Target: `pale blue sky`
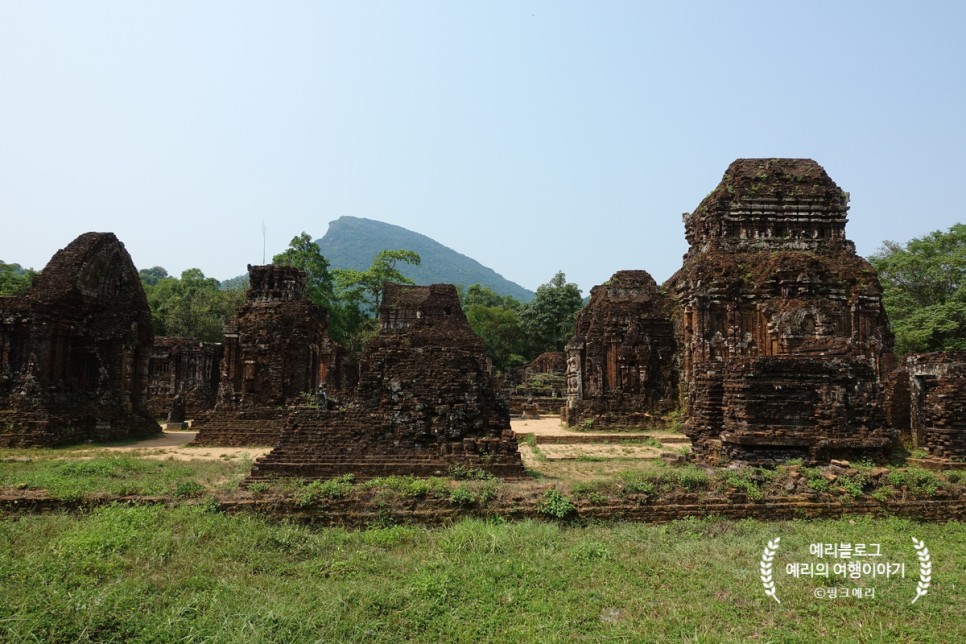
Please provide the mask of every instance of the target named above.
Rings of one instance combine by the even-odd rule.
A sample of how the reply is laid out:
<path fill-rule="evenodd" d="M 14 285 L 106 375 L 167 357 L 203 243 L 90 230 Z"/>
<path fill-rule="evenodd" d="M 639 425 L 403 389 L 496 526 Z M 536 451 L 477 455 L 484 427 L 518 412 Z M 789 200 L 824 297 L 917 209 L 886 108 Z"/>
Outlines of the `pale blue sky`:
<path fill-rule="evenodd" d="M 116 232 L 140 268 L 162 264 L 173 274 L 197 266 L 210 276 L 227 279 L 262 261 L 262 221 L 266 224 L 268 259 L 302 230 L 320 238 L 330 221 L 346 214 L 383 220 L 430 236 L 532 290 L 561 269 L 586 292 L 619 269 L 648 269 L 660 283 L 676 270 L 686 249 L 680 213 L 694 209 L 736 157 L 813 157 L 852 198 L 848 232 L 862 254 L 874 252 L 884 239 L 906 240 L 965 220 L 962 194 L 966 177 L 966 2 L 494 2 L 352 2 L 0 1 L 0 259 L 40 268 L 76 235 L 91 230 Z"/>

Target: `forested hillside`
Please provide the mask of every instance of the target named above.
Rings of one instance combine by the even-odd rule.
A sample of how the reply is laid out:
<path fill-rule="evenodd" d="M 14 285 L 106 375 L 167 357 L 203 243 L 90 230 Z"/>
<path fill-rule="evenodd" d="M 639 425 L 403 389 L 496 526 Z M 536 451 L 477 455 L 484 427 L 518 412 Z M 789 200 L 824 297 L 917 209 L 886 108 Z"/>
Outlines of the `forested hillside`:
<path fill-rule="evenodd" d="M 328 230 L 321 239 L 315 240 L 333 269 L 363 270 L 369 267 L 374 257 L 381 251 L 388 249 L 404 249 L 414 251 L 420 255 L 422 262 L 418 265 L 408 265 L 401 267 L 401 272 L 417 284 L 450 283 L 465 286 L 480 284 L 491 289 L 500 295 L 508 295 L 525 303 L 533 299 L 534 293 L 504 278 L 493 270 L 468 257 L 453 250 L 426 236 L 398 226 L 363 218 L 343 216 L 329 224 Z"/>

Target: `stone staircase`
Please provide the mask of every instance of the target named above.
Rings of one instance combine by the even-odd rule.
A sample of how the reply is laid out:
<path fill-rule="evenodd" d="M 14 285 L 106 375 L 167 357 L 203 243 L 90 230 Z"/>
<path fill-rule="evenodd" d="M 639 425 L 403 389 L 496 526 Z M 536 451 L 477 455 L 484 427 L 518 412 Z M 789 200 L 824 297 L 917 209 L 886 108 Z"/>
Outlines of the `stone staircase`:
<path fill-rule="evenodd" d="M 193 420 L 191 427 L 199 432 L 189 446 L 220 447 L 239 447 L 272 446 L 276 444 L 284 428 L 288 414 L 287 410 L 231 411 L 215 410 Z"/>

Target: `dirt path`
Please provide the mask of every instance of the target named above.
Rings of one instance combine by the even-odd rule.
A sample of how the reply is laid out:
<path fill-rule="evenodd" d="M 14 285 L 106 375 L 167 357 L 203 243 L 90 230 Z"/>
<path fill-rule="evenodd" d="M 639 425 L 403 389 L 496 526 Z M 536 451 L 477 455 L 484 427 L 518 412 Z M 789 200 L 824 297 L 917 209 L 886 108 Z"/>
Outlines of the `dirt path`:
<path fill-rule="evenodd" d="M 548 417 L 534 420 L 511 419 L 511 427 L 516 434 L 535 434 L 539 443 L 541 437 L 553 438 L 553 442 L 563 442 L 558 439 L 564 437 L 572 438 L 577 442 L 594 442 L 594 439 L 600 439 L 600 442 L 610 442 L 606 439 L 625 438 L 645 438 L 650 437 L 665 443 L 685 443 L 689 442 L 685 435 L 658 430 L 624 431 L 577 431 L 562 425 L 558 418 Z"/>
<path fill-rule="evenodd" d="M 271 447 L 189 447 L 188 443 L 194 439 L 197 433 L 192 431 L 165 431 L 159 436 L 124 445 L 99 447 L 95 449 L 116 452 L 137 452 L 138 456 L 146 458 L 185 460 L 206 460 L 256 458 L 267 454 L 271 451 Z M 574 431 L 562 425 L 558 418 L 548 417 L 539 419 L 511 419 L 511 428 L 518 434 L 535 434 L 539 442 L 540 437 L 547 437 L 557 443 L 567 437 L 584 442 L 600 438 L 604 444 L 607 438 L 619 438 L 652 437 L 663 442 L 675 442 L 666 440 L 681 436 L 652 431 L 636 432 Z M 596 447 L 567 445 L 558 447 L 548 447 L 553 454 L 552 458 L 574 458 L 579 455 L 610 456 L 653 457 L 656 450 L 642 447 L 632 448 L 601 445 Z"/>
<path fill-rule="evenodd" d="M 120 452 L 137 452 L 138 457 L 159 459 L 190 460 L 209 460 L 249 458 L 253 459 L 265 455 L 271 451 L 272 447 L 189 447 L 188 443 L 195 438 L 197 432 L 187 431 L 166 431 L 160 436 L 125 445 L 98 447 L 97 450 L 104 450 Z"/>

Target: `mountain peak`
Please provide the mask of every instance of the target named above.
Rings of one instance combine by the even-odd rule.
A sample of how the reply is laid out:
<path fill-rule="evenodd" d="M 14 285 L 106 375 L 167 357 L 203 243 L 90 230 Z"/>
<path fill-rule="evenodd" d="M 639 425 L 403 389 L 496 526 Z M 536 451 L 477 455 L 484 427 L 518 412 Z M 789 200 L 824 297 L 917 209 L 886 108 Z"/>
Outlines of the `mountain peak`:
<path fill-rule="evenodd" d="M 419 266 L 400 264 L 396 266 L 408 278 L 421 285 L 445 283 L 467 286 L 478 283 L 491 289 L 500 295 L 509 295 L 523 302 L 533 300 L 534 293 L 504 278 L 493 270 L 427 236 L 399 226 L 371 219 L 349 216 L 343 216 L 331 222 L 325 236 L 315 241 L 332 268 L 362 270 L 367 269 L 376 255 L 383 250 L 407 249 L 417 252 L 423 260 Z"/>

